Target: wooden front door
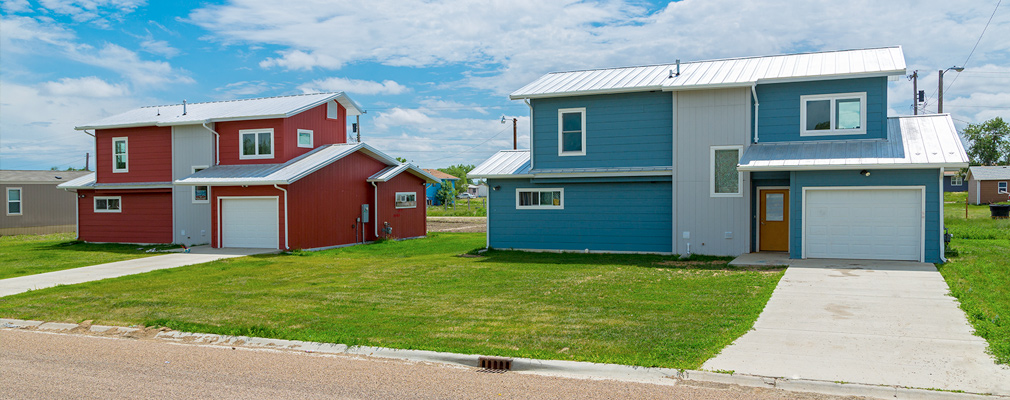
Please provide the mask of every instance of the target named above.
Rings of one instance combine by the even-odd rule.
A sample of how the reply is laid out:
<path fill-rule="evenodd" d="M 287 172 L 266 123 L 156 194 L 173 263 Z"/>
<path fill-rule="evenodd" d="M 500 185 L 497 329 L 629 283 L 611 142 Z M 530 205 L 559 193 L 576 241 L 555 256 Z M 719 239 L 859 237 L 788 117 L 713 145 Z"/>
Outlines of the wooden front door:
<path fill-rule="evenodd" d="M 789 189 L 759 189 L 759 251 L 789 251 Z"/>

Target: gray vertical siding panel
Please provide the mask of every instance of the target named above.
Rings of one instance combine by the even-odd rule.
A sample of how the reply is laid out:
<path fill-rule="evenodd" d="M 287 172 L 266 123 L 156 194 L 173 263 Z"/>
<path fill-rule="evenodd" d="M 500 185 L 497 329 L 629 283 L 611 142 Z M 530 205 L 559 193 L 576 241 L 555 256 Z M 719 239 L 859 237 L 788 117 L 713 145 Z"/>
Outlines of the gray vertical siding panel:
<path fill-rule="evenodd" d="M 211 235 L 211 207 L 209 203 L 201 204 L 192 202 L 192 186 L 175 186 L 173 190 L 174 220 L 174 242 L 189 245 L 210 243 Z M 192 166 L 213 166 L 214 161 L 213 144 L 213 134 L 200 125 L 187 125 L 173 127 L 172 153 L 173 157 L 173 180 L 181 179 L 191 174 Z"/>
<path fill-rule="evenodd" d="M 678 93 L 677 128 L 678 139 L 676 160 L 677 208 L 677 228 L 674 235 L 678 254 L 687 254 L 689 242 L 691 252 L 699 254 L 735 256 L 749 251 L 750 222 L 751 214 L 749 209 L 750 185 L 749 173 L 745 173 L 741 185 L 742 197 L 710 197 L 710 146 L 741 145 L 745 149 L 749 145 L 751 133 L 750 89 L 725 89 L 727 90 L 686 91 Z M 685 231 L 690 232 L 690 239 L 682 238 Z M 725 232 L 732 232 L 732 238 L 726 239 Z"/>
<path fill-rule="evenodd" d="M 44 234 L 60 232 L 71 232 L 75 230 L 76 218 L 76 212 L 75 203 L 76 193 L 63 190 L 56 187 L 59 182 L 54 182 L 50 184 L 16 183 L 0 183 L 0 195 L 5 196 L 7 187 L 22 188 L 22 215 L 6 216 L 7 200 L 4 196 L 1 202 L 4 209 L 0 214 L 0 235 L 29 234 Z"/>

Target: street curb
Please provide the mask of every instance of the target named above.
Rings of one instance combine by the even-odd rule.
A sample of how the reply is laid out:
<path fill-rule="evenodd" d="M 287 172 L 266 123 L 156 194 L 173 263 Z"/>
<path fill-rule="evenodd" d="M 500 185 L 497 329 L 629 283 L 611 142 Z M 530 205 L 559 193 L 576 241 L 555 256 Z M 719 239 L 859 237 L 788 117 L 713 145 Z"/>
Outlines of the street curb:
<path fill-rule="evenodd" d="M 586 379 L 615 380 L 666 385 L 689 384 L 693 382 L 704 382 L 846 396 L 860 396 L 884 399 L 925 399 L 929 400 L 968 399 L 1010 399 L 1008 395 L 987 395 L 907 388 L 893 386 L 846 383 L 716 372 L 647 367 L 572 361 L 513 358 L 512 371 L 518 373 Z M 350 346 L 338 344 L 252 337 L 182 332 L 163 328 L 149 337 L 166 341 L 228 347 L 233 346 L 298 351 L 307 353 L 338 354 L 395 359 L 417 362 L 427 362 L 477 368 L 479 355 L 464 354 L 421 350 L 409 350 L 367 346 Z M 63 323 L 0 318 L 0 329 L 30 329 L 70 333 L 78 333 L 85 330 L 96 333 L 112 333 L 127 336 L 134 335 L 145 328 Z"/>

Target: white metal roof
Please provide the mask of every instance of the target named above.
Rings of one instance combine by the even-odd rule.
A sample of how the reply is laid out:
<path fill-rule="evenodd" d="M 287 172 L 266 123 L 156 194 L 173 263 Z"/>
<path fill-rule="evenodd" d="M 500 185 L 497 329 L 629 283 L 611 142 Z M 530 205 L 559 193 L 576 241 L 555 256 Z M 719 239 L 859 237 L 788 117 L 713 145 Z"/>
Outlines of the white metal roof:
<path fill-rule="evenodd" d="M 11 184 L 17 183 L 30 184 L 55 184 L 72 181 L 72 180 L 91 173 L 88 171 L 66 171 L 44 170 L 0 170 L 0 183 Z"/>
<path fill-rule="evenodd" d="M 886 140 L 855 140 L 758 143 L 748 146 L 741 159 L 739 170 L 746 171 L 857 169 L 874 168 L 963 168 L 968 166 L 968 158 L 949 114 L 893 117 L 887 120 L 888 135 Z"/>
<path fill-rule="evenodd" d="M 57 186 L 57 188 L 70 190 L 87 189 L 163 189 L 172 187 L 172 182 L 138 182 L 116 183 L 97 183 L 95 173 L 90 173 Z"/>
<path fill-rule="evenodd" d="M 974 166 L 969 168 L 972 177 L 976 180 L 1010 180 L 1010 166 Z"/>
<path fill-rule="evenodd" d="M 406 171 L 425 180 L 428 183 L 436 183 L 440 181 L 439 179 L 430 173 L 410 163 L 406 163 L 388 167 L 374 174 L 365 180 L 368 182 L 385 182 L 393 178 L 402 172 Z"/>
<path fill-rule="evenodd" d="M 468 178 L 483 178 L 506 177 L 530 176 L 530 154 L 529 150 L 502 150 L 497 153 L 477 166 L 467 174 Z"/>
<path fill-rule="evenodd" d="M 654 90 L 681 90 L 717 87 L 730 87 L 749 86 L 753 84 L 858 77 L 905 75 L 906 66 L 901 46 L 892 47 L 739 58 L 705 61 L 681 62 L 680 75 L 671 77 L 677 70 L 676 64 L 625 67 L 549 73 L 510 94 L 511 99 L 552 97 Z"/>
<path fill-rule="evenodd" d="M 359 150 L 376 159 L 388 165 L 396 166 L 400 164 L 397 160 L 364 143 L 333 144 L 320 147 L 284 163 L 276 164 L 228 165 L 218 165 L 202 170 L 175 182 L 181 185 L 198 185 L 221 186 L 290 184 L 322 168 Z"/>
<path fill-rule="evenodd" d="M 364 112 L 359 105 L 342 92 L 320 93 L 249 99 L 185 104 L 185 108 L 180 104 L 143 107 L 104 118 L 76 128 L 77 130 L 118 128 L 144 126 L 165 126 L 197 124 L 222 121 L 279 118 L 286 118 L 331 101 L 336 101 L 346 108 L 348 115 L 359 115 Z"/>

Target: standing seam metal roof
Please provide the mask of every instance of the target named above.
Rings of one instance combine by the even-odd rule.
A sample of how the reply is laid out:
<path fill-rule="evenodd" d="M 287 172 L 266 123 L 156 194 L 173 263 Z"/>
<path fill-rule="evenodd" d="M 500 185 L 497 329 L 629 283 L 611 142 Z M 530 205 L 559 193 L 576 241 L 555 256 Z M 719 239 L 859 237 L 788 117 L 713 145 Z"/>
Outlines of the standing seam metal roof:
<path fill-rule="evenodd" d="M 468 173 L 468 177 L 475 178 L 499 176 L 512 175 L 526 175 L 530 174 L 530 154 L 529 150 L 502 150 L 480 164 Z"/>

